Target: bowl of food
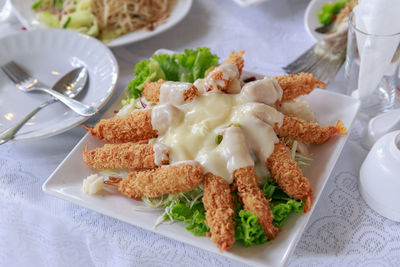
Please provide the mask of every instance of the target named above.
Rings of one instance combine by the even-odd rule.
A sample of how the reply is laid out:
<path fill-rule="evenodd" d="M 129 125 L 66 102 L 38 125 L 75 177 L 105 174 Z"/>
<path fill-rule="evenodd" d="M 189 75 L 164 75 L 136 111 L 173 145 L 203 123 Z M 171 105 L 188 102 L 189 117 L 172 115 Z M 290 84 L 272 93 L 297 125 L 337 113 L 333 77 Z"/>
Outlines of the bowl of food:
<path fill-rule="evenodd" d="M 163 50 L 136 65 L 134 80 L 130 82 L 128 90 L 97 124 L 85 127 L 88 133 L 42 187 L 48 193 L 121 220 L 167 236 L 223 255 L 253 265 L 281 266 L 286 263 L 303 231 L 347 137 L 345 127 L 350 128 L 359 107 L 358 99 L 314 89 L 326 86 L 308 73 L 270 77 L 244 71 L 244 51 L 234 52 L 219 65 L 217 56 L 204 47 L 179 53 L 173 53 Z"/>
<path fill-rule="evenodd" d="M 49 28 L 55 28 L 71 30 L 86 34 L 96 38 L 104 42 L 110 47 L 115 47 L 142 40 L 151 37 L 167 30 L 174 26 L 186 16 L 190 9 L 192 4 L 192 0 L 170 0 L 136 1 L 106 0 L 107 1 L 91 0 L 10 0 L 17 17 L 26 29 Z"/>

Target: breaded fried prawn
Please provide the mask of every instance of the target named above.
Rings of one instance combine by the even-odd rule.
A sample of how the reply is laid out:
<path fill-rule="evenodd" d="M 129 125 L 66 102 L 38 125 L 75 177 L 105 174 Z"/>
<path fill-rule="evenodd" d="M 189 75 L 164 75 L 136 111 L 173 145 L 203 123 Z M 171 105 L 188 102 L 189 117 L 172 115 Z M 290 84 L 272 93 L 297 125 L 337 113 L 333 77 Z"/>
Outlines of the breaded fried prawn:
<path fill-rule="evenodd" d="M 245 52 L 245 50 L 243 50 L 239 52 L 234 51 L 233 50 L 229 56 L 223 63 L 228 64 L 232 64 L 236 66 L 239 72 L 239 76 L 241 75 L 244 65 L 244 61 L 243 56 Z"/>
<path fill-rule="evenodd" d="M 146 100 L 150 101 L 151 102 L 157 103 L 159 102 L 160 90 L 161 85 L 165 82 L 163 79 L 160 79 L 156 82 L 148 82 L 144 83 L 144 88 L 142 92 L 142 96 L 146 98 Z"/>
<path fill-rule="evenodd" d="M 282 137 L 286 137 L 304 142 L 309 143 L 321 144 L 325 142 L 330 138 L 338 134 L 346 135 L 347 131 L 345 127 L 341 121 L 338 121 L 335 126 L 327 126 L 323 127 L 316 123 L 312 122 L 308 122 L 300 119 L 292 115 L 285 115 L 283 121 L 282 127 L 275 126 L 274 129 L 277 134 Z"/>
<path fill-rule="evenodd" d="M 308 73 L 300 73 L 296 74 L 285 75 L 274 77 L 277 80 L 283 91 L 281 102 L 293 100 L 302 95 L 310 94 L 316 87 L 326 88 L 326 84 L 316 79 L 312 74 Z"/>
<path fill-rule="evenodd" d="M 112 180 L 106 183 L 111 185 L 118 186 L 119 191 L 126 196 L 136 199 L 143 197 L 158 197 L 167 194 L 173 194 L 190 191 L 199 185 L 203 180 L 203 172 L 201 166 L 189 163 L 182 163 L 178 165 L 170 165 L 167 167 L 144 171 L 135 171 L 130 173 L 123 179 Z"/>
<path fill-rule="evenodd" d="M 142 94 L 148 101 L 156 103 L 170 103 L 176 105 L 180 105 L 186 102 L 189 102 L 195 99 L 199 95 L 199 91 L 193 84 L 181 82 L 173 82 L 169 81 L 167 82 L 161 79 L 156 82 L 146 82 L 143 89 Z"/>
<path fill-rule="evenodd" d="M 151 121 L 151 116 L 152 112 L 151 108 L 146 110 L 140 110 L 136 111 L 131 114 L 123 116 L 100 120 L 94 127 L 83 126 L 90 134 L 98 139 L 111 143 L 115 143 L 138 142 L 138 141 L 157 137 L 158 135 L 158 131 L 153 129 Z"/>
<path fill-rule="evenodd" d="M 255 214 L 258 218 L 258 222 L 264 229 L 267 237 L 270 240 L 274 239 L 276 235 L 280 230 L 272 224 L 273 216 L 271 209 L 269 205 L 269 200 L 267 200 L 258 185 L 258 177 L 257 177 L 253 166 L 248 166 L 237 170 L 233 173 L 235 186 L 237 187 L 239 197 L 240 197 L 244 205 L 244 209 L 250 211 Z"/>
<path fill-rule="evenodd" d="M 203 203 L 206 210 L 206 224 L 210 229 L 211 239 L 220 250 L 222 252 L 231 248 L 235 241 L 235 224 L 233 219 L 235 215 L 234 210 L 234 203 L 229 184 L 226 180 L 209 172 L 210 173 L 205 174 L 203 184 L 204 186 Z"/>
<path fill-rule="evenodd" d="M 155 161 L 154 145 L 150 144 L 142 144 L 127 143 L 123 144 L 106 144 L 102 147 L 89 151 L 88 150 L 88 144 L 83 152 L 83 159 L 88 166 L 99 170 L 123 168 L 126 168 L 130 170 L 153 169 L 158 167 Z M 166 159 L 162 160 L 161 164 L 168 164 L 170 160 L 165 160 L 168 158 L 168 151 L 162 151 L 165 155 Z"/>
<path fill-rule="evenodd" d="M 297 200 L 305 200 L 304 212 L 310 211 L 312 204 L 312 189 L 307 178 L 303 176 L 301 171 L 297 164 L 292 158 L 289 151 L 281 141 L 275 144 L 274 150 L 267 160 L 266 165 L 270 172 L 273 178 L 281 189 L 289 196 Z"/>

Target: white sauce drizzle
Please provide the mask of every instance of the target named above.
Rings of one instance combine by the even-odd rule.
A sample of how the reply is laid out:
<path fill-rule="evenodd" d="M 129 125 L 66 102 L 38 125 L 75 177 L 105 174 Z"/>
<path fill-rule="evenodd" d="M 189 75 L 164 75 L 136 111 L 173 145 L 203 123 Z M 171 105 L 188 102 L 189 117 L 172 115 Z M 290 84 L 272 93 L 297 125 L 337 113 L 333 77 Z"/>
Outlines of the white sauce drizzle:
<path fill-rule="evenodd" d="M 160 94 L 159 103 L 161 104 L 165 104 L 167 103 L 175 105 L 179 105 L 184 104 L 184 92 L 189 89 L 193 86 L 193 84 L 184 82 L 177 82 L 167 81 L 162 84 L 160 88 Z"/>
<path fill-rule="evenodd" d="M 177 123 L 165 123 L 167 129 L 157 137 L 157 142 L 167 145 L 170 149 L 169 159 L 171 164 L 187 160 L 196 160 L 203 168 L 204 173 L 210 172 L 232 182 L 232 174 L 234 170 L 255 164 L 249 153 L 249 147 L 261 162 L 261 173 L 266 173 L 265 162 L 274 149 L 274 145 L 278 139 L 271 125 L 281 124 L 284 116 L 273 108 L 261 103 L 250 103 L 240 94 L 233 95 L 212 91 L 199 96 L 194 101 L 181 105 L 178 109 L 184 118 L 176 119 Z M 224 137 L 220 145 L 216 145 L 215 138 L 224 131 Z M 230 123 L 239 123 L 241 128 L 235 127 L 227 128 Z M 160 121 L 168 121 L 165 119 Z"/>
<path fill-rule="evenodd" d="M 206 89 L 217 90 L 219 86 L 221 88 L 226 88 L 232 80 L 237 79 L 239 79 L 239 72 L 236 66 L 232 64 L 221 64 L 220 66 L 216 67 L 213 71 L 209 73 L 205 79 L 205 87 Z M 222 74 L 222 79 L 215 79 L 212 77 L 214 73 L 218 73 L 221 72 Z"/>
<path fill-rule="evenodd" d="M 153 145 L 154 157 L 154 162 L 157 166 L 161 166 L 163 161 L 167 161 L 169 159 L 168 154 L 169 149 L 168 146 L 165 145 L 160 143 L 156 143 Z"/>
<path fill-rule="evenodd" d="M 263 103 L 267 105 L 274 105 L 279 99 L 279 102 L 282 98 L 283 91 L 278 82 L 273 78 L 268 77 L 264 77 L 264 79 L 258 80 L 245 84 L 240 92 L 249 100 L 247 101 Z"/>
<path fill-rule="evenodd" d="M 226 161 L 226 167 L 231 177 L 232 177 L 234 171 L 241 168 L 250 166 L 254 166 L 254 162 L 250 154 L 250 150 L 246 141 L 246 138 L 241 128 L 236 126 L 233 126 L 226 129 L 223 134 L 223 140 L 217 148 L 225 159 Z"/>
<path fill-rule="evenodd" d="M 313 122 L 315 121 L 315 117 L 309 106 L 307 102 L 300 100 L 295 99 L 297 100 L 291 101 L 287 101 L 282 103 L 280 109 L 281 112 L 286 115 L 292 114 L 299 118 L 304 120 Z"/>
<path fill-rule="evenodd" d="M 159 105 L 155 106 L 152 110 L 151 119 L 152 128 L 156 130 L 158 130 L 158 135 L 162 135 L 167 131 L 170 126 L 172 126 L 176 125 L 180 123 L 184 116 L 184 114 L 180 109 L 175 106 L 171 104 L 161 104 L 163 105 Z"/>
<path fill-rule="evenodd" d="M 202 94 L 206 92 L 206 86 L 205 82 L 206 83 L 205 79 L 197 79 L 194 83 L 193 85 L 197 88 L 200 94 Z"/>

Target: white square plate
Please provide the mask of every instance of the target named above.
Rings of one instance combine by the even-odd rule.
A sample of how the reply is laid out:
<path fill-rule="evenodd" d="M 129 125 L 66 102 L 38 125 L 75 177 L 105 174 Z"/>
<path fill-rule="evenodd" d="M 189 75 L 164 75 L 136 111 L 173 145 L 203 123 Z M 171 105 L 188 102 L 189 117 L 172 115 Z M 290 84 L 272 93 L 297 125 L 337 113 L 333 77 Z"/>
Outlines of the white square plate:
<path fill-rule="evenodd" d="M 85 165 L 82 159 L 81 153 L 87 142 L 90 149 L 101 146 L 104 143 L 87 134 L 82 139 L 43 185 L 43 190 L 47 193 L 120 220 L 186 243 L 208 250 L 215 253 L 220 252 L 208 237 L 196 237 L 186 230 L 181 223 L 169 225 L 161 225 L 153 230 L 153 226 L 161 212 L 151 212 L 135 211 L 132 207 L 136 205 L 143 205 L 142 203 L 123 196 L 116 192 L 106 191 L 101 195 L 87 195 L 81 191 L 82 180 L 95 171 Z M 269 266 L 282 266 L 286 264 L 298 241 L 311 215 L 314 208 L 347 139 L 347 136 L 336 136 L 324 144 L 317 146 L 312 146 L 313 160 L 312 165 L 304 173 L 309 179 L 314 192 L 314 205 L 311 211 L 305 214 L 297 214 L 290 216 L 276 239 L 263 245 L 247 248 L 237 245 L 222 255 L 254 266 L 258 265 Z M 341 120 L 349 130 L 359 109 L 359 101 L 350 97 L 322 90 L 316 90 L 309 95 L 302 98 L 307 101 L 314 112 L 319 123 L 323 125 L 336 124 L 337 120 Z M 103 117 L 112 117 L 115 110 L 120 108 L 120 101 L 126 96 L 122 95 L 109 109 Z M 241 76 L 245 78 L 250 76 L 263 77 L 254 73 L 244 72 Z"/>

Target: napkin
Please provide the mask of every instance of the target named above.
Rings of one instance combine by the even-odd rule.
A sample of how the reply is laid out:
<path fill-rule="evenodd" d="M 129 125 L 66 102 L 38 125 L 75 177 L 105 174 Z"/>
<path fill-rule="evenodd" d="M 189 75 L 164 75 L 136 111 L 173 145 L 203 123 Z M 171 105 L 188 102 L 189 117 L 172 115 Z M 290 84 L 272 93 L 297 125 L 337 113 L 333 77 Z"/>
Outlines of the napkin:
<path fill-rule="evenodd" d="M 359 96 L 361 98 L 371 95 L 378 85 L 381 79 L 385 75 L 393 75 L 395 70 L 394 65 L 390 63 L 400 42 L 400 35 L 393 37 L 380 37 L 366 36 L 356 31 L 357 44 L 360 57 L 360 70 L 358 82 Z M 368 34 L 381 35 L 386 35 L 395 34 L 400 32 L 400 0 L 359 0 L 359 4 L 354 8 L 355 24 L 358 29 Z"/>

